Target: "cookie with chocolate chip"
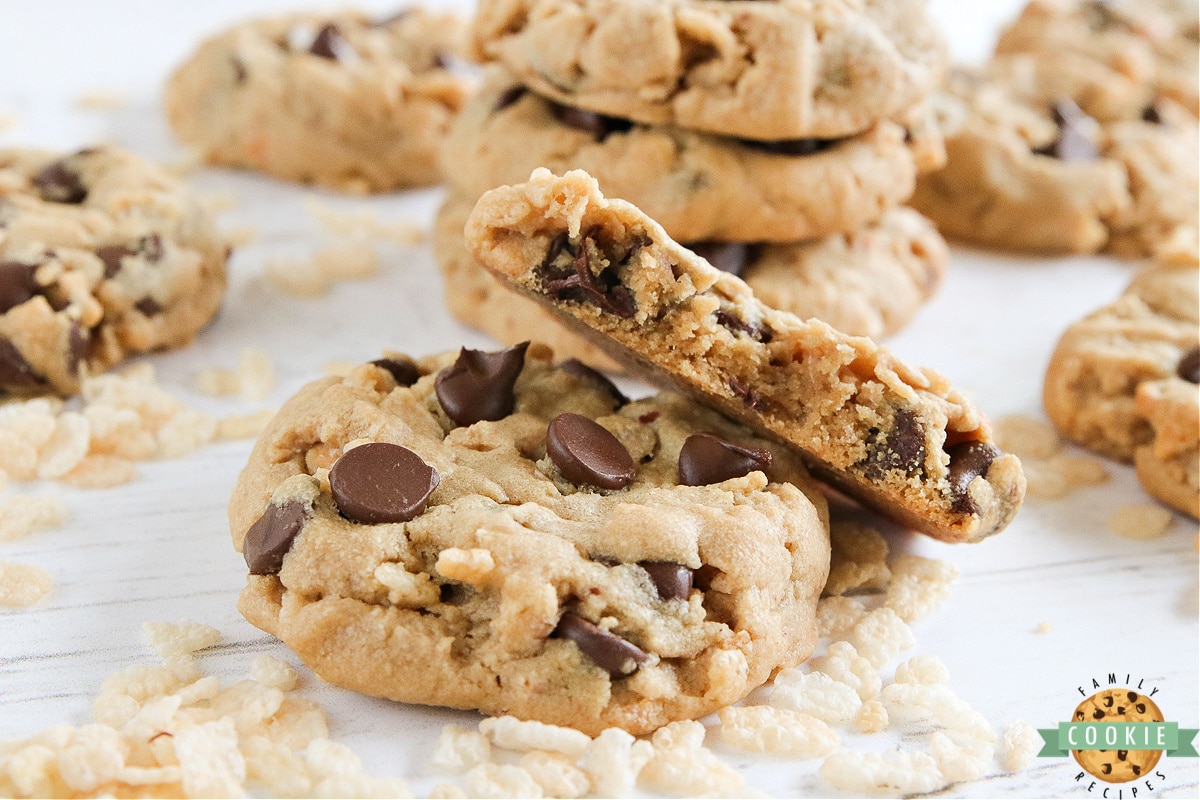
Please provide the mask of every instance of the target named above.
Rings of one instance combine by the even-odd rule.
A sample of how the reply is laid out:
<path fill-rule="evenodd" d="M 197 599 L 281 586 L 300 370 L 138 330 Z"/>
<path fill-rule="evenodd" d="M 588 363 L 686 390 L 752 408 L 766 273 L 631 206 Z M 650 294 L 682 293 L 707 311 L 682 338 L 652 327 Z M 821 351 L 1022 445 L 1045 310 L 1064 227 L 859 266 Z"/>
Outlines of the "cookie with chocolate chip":
<path fill-rule="evenodd" d="M 476 57 L 503 63 L 524 86 L 565 105 L 653 124 L 668 124 L 730 136 L 767 140 L 842 137 L 857 134 L 919 102 L 940 81 L 946 58 L 946 47 L 922 0 L 878 0 L 849 4 L 835 0 L 773 0 L 769 2 L 710 0 L 485 0 L 479 3 L 472 33 Z"/>
<path fill-rule="evenodd" d="M 1071 720 L 1079 722 L 1163 722 L 1164 718 L 1160 709 L 1150 697 L 1128 688 L 1115 688 L 1101 691 L 1079 703 Z M 1163 750 L 1137 750 L 1112 749 L 1108 750 L 1071 750 L 1074 759 L 1092 774 L 1110 783 L 1124 783 L 1151 775 L 1154 767 L 1163 755 Z"/>
<path fill-rule="evenodd" d="M 0 149 L 0 394 L 73 393 L 79 390 L 81 375 L 103 372 L 131 354 L 186 344 L 215 315 L 226 285 L 227 246 L 216 232 L 210 215 L 179 182 L 145 159 L 108 145 L 65 155 L 36 150 Z"/>
<path fill-rule="evenodd" d="M 259 439 L 234 491 L 229 510 L 233 539 L 250 572 L 238 606 L 250 622 L 279 637 L 325 680 L 358 691 L 399 701 L 475 709 L 578 728 L 592 735 L 614 725 L 639 734 L 675 720 L 700 717 L 739 699 L 778 669 L 804 660 L 816 645 L 815 608 L 830 565 L 826 501 L 795 454 L 678 395 L 667 393 L 630 402 L 602 374 L 572 361 L 555 366 L 549 347 L 525 343 L 496 353 L 465 350 L 420 359 L 400 375 L 375 361 L 308 385 L 287 402 Z"/>
<path fill-rule="evenodd" d="M 1141 386 L 1165 380 L 1178 385 L 1178 391 L 1196 393 L 1193 351 L 1200 342 L 1200 267 L 1193 238 L 1182 237 L 1141 270 L 1117 300 L 1071 325 L 1059 340 L 1046 371 L 1043 400 L 1051 421 L 1069 438 L 1106 456 L 1133 462 L 1135 450 L 1156 447 L 1155 427 L 1139 409 L 1137 396 Z M 1177 430 L 1186 433 L 1194 448 L 1197 435 L 1194 396 L 1191 413 L 1181 415 Z M 1159 446 L 1165 458 L 1170 452 L 1187 453 L 1176 433 L 1167 435 Z M 1155 397 L 1174 397 L 1175 390 L 1147 388 L 1146 405 Z M 1190 471 L 1194 482 L 1195 464 Z"/>
<path fill-rule="evenodd" d="M 171 77 L 163 99 L 167 117 L 178 137 L 211 164 L 247 168 L 283 178 L 355 193 L 378 192 L 437 183 L 436 147 L 469 91 L 469 82 L 449 68 L 454 54 L 461 47 L 462 23 L 456 16 L 412 8 L 388 18 L 373 18 L 353 10 L 324 15 L 301 14 L 244 22 L 206 41 Z"/>
<path fill-rule="evenodd" d="M 1026 484 L 1017 458 L 996 449 L 984 415 L 936 372 L 907 365 L 869 339 L 845 335 L 818 320 L 804 320 L 765 305 L 737 276 L 721 271 L 670 239 L 660 226 L 628 202 L 604 199 L 595 181 L 580 170 L 558 177 L 539 169 L 526 184 L 498 188 L 480 198 L 466 225 L 466 240 L 475 259 L 502 282 L 556 312 L 570 326 L 645 377 L 675 386 L 766 435 L 788 443 L 807 459 L 814 474 L 903 523 L 947 541 L 975 541 L 1000 531 L 1016 515 Z"/>
<path fill-rule="evenodd" d="M 948 260 L 948 248 L 931 223 L 913 210 L 901 207 L 888 210 L 880 221 L 853 234 L 837 234 L 809 243 L 792 244 L 700 242 L 687 245 L 716 267 L 742 277 L 766 303 L 804 318 L 817 317 L 848 334 L 882 337 L 901 329 L 939 288 Z M 563 328 L 554 315 L 519 294 L 505 289 L 470 256 L 463 239 L 463 227 L 474 203 L 452 192 L 438 212 L 433 234 L 434 254 L 444 275 L 446 303 L 459 322 L 481 330 L 509 345 L 536 337 L 554 341 L 557 352 L 611 369 L 623 369 L 590 342 Z"/>
<path fill-rule="evenodd" d="M 452 127 L 441 151 L 442 169 L 459 194 L 473 198 L 496 186 L 524 181 L 535 167 L 545 167 L 559 173 L 578 168 L 593 174 L 607 193 L 627 199 L 645 210 L 681 241 L 715 240 L 791 242 L 859 229 L 911 195 L 918 167 L 940 165 L 941 141 L 935 127 L 915 121 L 903 124 L 886 119 L 845 137 L 762 141 L 724 137 L 669 125 L 648 125 L 563 105 L 524 88 L 500 67 L 488 69 L 480 91 L 470 99 Z"/>
<path fill-rule="evenodd" d="M 947 164 L 941 169 L 919 177 L 911 204 L 936 222 L 946 236 L 1005 249 L 1052 253 L 1086 253 L 1105 249 L 1125 257 L 1143 257 L 1180 227 L 1195 226 L 1200 210 L 1200 189 L 1196 168 L 1200 131 L 1193 117 L 1167 100 L 1158 102 L 1156 115 L 1104 124 L 1090 117 L 1068 95 L 1047 103 L 1021 94 L 1014 81 L 992 81 L 977 73 L 957 71 L 934 103 L 945 138 Z"/>

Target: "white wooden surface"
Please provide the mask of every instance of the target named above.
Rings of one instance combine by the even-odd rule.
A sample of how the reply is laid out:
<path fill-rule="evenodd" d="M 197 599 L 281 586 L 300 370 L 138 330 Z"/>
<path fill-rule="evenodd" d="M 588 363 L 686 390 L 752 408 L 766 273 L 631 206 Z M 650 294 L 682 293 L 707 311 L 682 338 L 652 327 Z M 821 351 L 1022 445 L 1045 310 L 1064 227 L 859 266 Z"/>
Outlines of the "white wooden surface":
<path fill-rule="evenodd" d="M 957 562 L 964 574 L 946 606 L 915 625 L 919 652 L 935 652 L 949 665 L 956 690 L 999 727 L 1018 716 L 1042 728 L 1066 718 L 1078 700 L 1076 687 L 1112 672 L 1145 677 L 1168 718 L 1196 727 L 1198 662 L 1196 524 L 1180 516 L 1162 539 L 1142 543 L 1120 539 L 1105 528 L 1105 519 L 1122 504 L 1146 501 L 1128 467 L 1112 464 L 1112 481 L 1059 502 L 1031 501 L 1007 532 L 978 546 L 950 546 L 897 533 L 891 546 Z M 132 485 L 104 491 L 70 491 L 55 485 L 10 486 L 10 490 L 63 494 L 73 515 L 63 528 L 0 544 L 0 558 L 43 565 L 56 577 L 53 592 L 30 611 L 0 611 L 0 738 L 29 735 L 55 722 L 88 722 L 90 701 L 106 674 L 152 657 L 141 643 L 144 620 L 193 620 L 215 625 L 226 638 L 203 659 L 203 667 L 231 680 L 245 676 L 254 653 L 267 652 L 297 664 L 289 650 L 240 619 L 234 605 L 246 568 L 229 543 L 224 507 L 250 442 L 213 445 L 181 460 L 144 464 Z M 195 391 L 193 376 L 202 366 L 233 365 L 242 346 L 255 346 L 269 354 L 281 379 L 267 404 L 276 406 L 333 359 L 374 359 L 384 347 L 422 353 L 488 344 L 488 340 L 454 323 L 443 310 L 440 278 L 427 247 L 383 249 L 384 271 L 377 279 L 339 285 L 323 299 L 305 300 L 281 294 L 258 275 L 264 256 L 308 252 L 327 239 L 303 208 L 304 188 L 211 169 L 191 179 L 198 190 L 236 194 L 238 205 L 223 216 L 224 225 L 257 225 L 262 237 L 234 255 L 232 286 L 220 318 L 187 350 L 150 357 L 165 387 L 194 405 L 225 415 L 250 410 L 243 402 L 210 400 Z M 252 11 L 286 9 L 286 0 L 182 2 L 6 0 L 0 27 L 0 113 L 18 116 L 18 125 L 0 133 L 0 143 L 72 148 L 107 138 L 156 159 L 179 155 L 161 119 L 157 97 L 166 74 L 202 36 Z M 943 370 L 991 415 L 1040 414 L 1040 382 L 1050 350 L 1065 325 L 1116 296 L 1132 267 L 1104 258 L 1005 258 L 955 247 L 950 275 L 940 294 L 891 345 L 902 357 Z M 407 775 L 419 794 L 439 780 L 426 765 L 441 724 L 477 720 L 474 714 L 393 704 L 328 687 L 307 673 L 307 693 L 328 708 L 333 736 L 358 751 L 374 774 Z M 1099 796 L 1074 782 L 1074 763 L 1044 758 L 1022 775 L 1002 775 L 945 790 L 952 796 Z M 982 60 L 999 24 L 1020 6 L 1016 0 L 965 3 L 933 0 L 959 58 Z M 752 786 L 782 797 L 827 794 L 814 772 L 817 765 L 725 754 L 745 769 Z M 429 222 L 441 191 L 430 190 L 371 200 L 380 213 Z M 1165 758 L 1158 767 L 1168 778 L 1150 796 L 1197 796 L 1197 761 Z M 112 111 L 81 111 L 72 101 L 91 90 L 122 91 L 130 103 Z M 880 749 L 896 742 L 887 735 L 851 742 L 856 748 Z M 319 192 L 325 203 L 359 204 Z"/>

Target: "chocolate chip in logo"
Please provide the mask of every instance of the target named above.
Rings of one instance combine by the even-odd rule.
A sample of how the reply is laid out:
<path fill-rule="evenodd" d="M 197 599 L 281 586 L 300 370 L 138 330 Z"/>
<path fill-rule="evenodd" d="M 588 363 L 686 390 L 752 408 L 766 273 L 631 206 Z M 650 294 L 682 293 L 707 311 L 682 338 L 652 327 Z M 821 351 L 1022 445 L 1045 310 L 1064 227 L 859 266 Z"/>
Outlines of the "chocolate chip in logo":
<path fill-rule="evenodd" d="M 622 407 L 630 402 L 629 398 L 621 392 L 619 388 L 604 374 L 576 359 L 572 358 L 560 363 L 559 368 L 571 375 L 594 384 L 612 397 L 618 407 Z"/>
<path fill-rule="evenodd" d="M 1200 384 L 1200 346 L 1193 348 L 1184 355 L 1178 363 L 1176 372 L 1179 378 L 1194 384 Z"/>
<path fill-rule="evenodd" d="M 557 300 L 591 303 L 612 314 L 627 319 L 635 316 L 636 306 L 632 291 L 620 284 L 615 266 L 610 264 L 598 274 L 593 273 L 590 264 L 589 247 L 597 247 L 595 233 L 589 232 L 577 248 L 572 248 L 564 236 L 556 237 L 551 243 L 543 263 L 543 290 Z M 556 264 L 564 252 L 572 258 L 569 266 Z"/>
<path fill-rule="evenodd" d="M 646 653 L 628 641 L 599 627 L 575 613 L 567 611 L 563 614 L 552 636 L 573 641 L 588 658 L 615 678 L 627 676 L 633 673 L 648 657 Z"/>
<path fill-rule="evenodd" d="M 947 479 L 953 501 L 953 510 L 960 513 L 977 514 L 978 509 L 968 493 L 968 486 L 977 476 L 985 476 L 991 464 L 999 455 L 999 451 L 991 445 L 980 441 L 968 441 L 949 446 L 946 451 L 950 459 Z"/>
<path fill-rule="evenodd" d="M 88 193 L 78 173 L 66 165 L 65 161 L 59 160 L 46 165 L 31 180 L 44 201 L 68 204 L 81 204 L 86 198 Z"/>
<path fill-rule="evenodd" d="M 147 296 L 141 299 L 134 304 L 134 308 L 147 317 L 157 315 L 162 313 L 163 307 L 156 301 L 152 298 Z"/>
<path fill-rule="evenodd" d="M 666 600 L 687 600 L 693 585 L 693 573 L 691 569 L 679 563 L 659 561 L 643 561 L 638 564 L 648 573 L 661 599 Z"/>
<path fill-rule="evenodd" d="M 573 483 L 611 490 L 621 489 L 628 485 L 636 475 L 636 468 L 628 451 L 612 433 L 594 421 L 578 414 L 566 413 L 554 417 L 547 429 L 547 454 L 566 478 Z"/>
<path fill-rule="evenodd" d="M 492 113 L 496 113 L 516 103 L 522 97 L 526 94 L 527 90 L 523 85 L 517 85 L 508 88 L 499 95 L 493 108 Z"/>
<path fill-rule="evenodd" d="M 1103 719 L 1106 716 L 1104 711 L 1098 708 L 1093 711 L 1093 718 L 1097 720 Z"/>
<path fill-rule="evenodd" d="M 747 265 L 751 260 L 753 245 L 733 242 L 717 242 L 705 241 L 684 245 L 689 249 L 706 260 L 714 267 L 728 273 L 741 277 Z"/>
<path fill-rule="evenodd" d="M 737 140 L 745 146 L 771 154 L 796 157 L 808 156 L 827 149 L 837 140 L 809 138 L 772 141 L 763 141 L 744 139 Z"/>
<path fill-rule="evenodd" d="M 435 392 L 447 416 L 458 425 L 466 426 L 481 421 L 493 421 L 502 419 L 512 413 L 515 406 L 514 385 L 521 372 L 529 341 L 507 349 L 491 353 L 463 348 L 454 364 L 440 372 L 435 380 Z"/>
<path fill-rule="evenodd" d="M 284 557 L 290 549 L 294 540 L 312 513 L 308 505 L 299 501 L 291 501 L 282 505 L 268 504 L 264 513 L 249 529 L 243 541 L 243 555 L 251 574 L 260 575 L 279 574 Z"/>
<path fill-rule="evenodd" d="M 400 387 L 409 387 L 416 383 L 421 377 L 417 366 L 413 360 L 406 358 L 383 358 L 375 360 L 370 363 L 388 372 Z"/>
<path fill-rule="evenodd" d="M 867 455 L 858 465 L 868 479 L 877 480 L 893 469 L 908 475 L 916 474 L 924 465 L 926 455 L 925 432 L 913 411 L 902 409 L 895 412 L 890 429 L 885 433 L 876 428 L 871 429 L 871 438 L 867 445 Z"/>
<path fill-rule="evenodd" d="M 44 386 L 45 382 L 42 378 L 35 374 L 31 366 L 12 342 L 7 339 L 0 338 L 0 388 L 21 389 L 39 388 Z"/>
<path fill-rule="evenodd" d="M 1092 137 L 1091 131 L 1095 129 L 1096 123 L 1080 109 L 1076 103 L 1068 98 L 1056 103 L 1050 111 L 1059 130 L 1056 139 L 1048 145 L 1035 149 L 1033 153 L 1052 157 L 1064 162 L 1086 162 L 1095 161 L 1099 156 L 1099 151 Z"/>
<path fill-rule="evenodd" d="M 766 469 L 772 462 L 772 455 L 769 450 L 739 444 L 707 432 L 690 435 L 680 450 L 678 467 L 681 485 L 700 486 L 718 483 L 734 478 L 742 477 L 753 471 Z"/>
<path fill-rule="evenodd" d="M 633 126 L 633 122 L 629 120 L 600 114 L 594 112 L 573 107 L 555 104 L 554 109 L 555 116 L 563 125 L 589 133 L 598 141 L 603 141 L 612 133 L 629 131 Z"/>
<path fill-rule="evenodd" d="M 376 442 L 359 446 L 343 454 L 334 464 L 328 476 L 334 501 L 341 513 L 350 520 L 367 524 L 405 522 L 423 513 L 430 496 L 440 482 L 439 474 L 410 449 L 390 443 Z"/>
<path fill-rule="evenodd" d="M 37 294 L 40 287 L 34 277 L 39 265 L 32 265 L 17 261 L 0 261 L 0 314 L 26 302 Z"/>
<path fill-rule="evenodd" d="M 343 36 L 339 28 L 333 22 L 322 27 L 313 40 L 309 48 L 311 54 L 324 58 L 337 61 L 344 61 L 356 54 L 353 47 Z"/>

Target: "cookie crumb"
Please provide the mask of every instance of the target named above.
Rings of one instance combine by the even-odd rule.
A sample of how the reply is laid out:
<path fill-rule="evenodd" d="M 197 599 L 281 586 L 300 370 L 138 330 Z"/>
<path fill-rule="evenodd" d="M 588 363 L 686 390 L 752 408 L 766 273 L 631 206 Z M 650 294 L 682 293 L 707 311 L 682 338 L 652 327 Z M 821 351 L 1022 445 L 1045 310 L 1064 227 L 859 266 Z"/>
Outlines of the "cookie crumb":
<path fill-rule="evenodd" d="M 53 577 L 46 569 L 33 565 L 15 563 L 0 559 L 0 607 L 25 608 L 32 606 L 48 593 L 53 584 Z"/>
<path fill-rule="evenodd" d="M 1048 634 L 1053 630 L 1053 626 L 1048 622 L 1044 621 L 1039 623 L 1035 629 L 1037 633 L 1042 634 Z"/>
<path fill-rule="evenodd" d="M 1107 520 L 1107 527 L 1116 534 L 1129 539 L 1146 540 L 1159 538 L 1164 535 L 1172 525 L 1173 518 L 1170 512 L 1160 506 L 1145 504 L 1129 504 L 1119 507 Z"/>
<path fill-rule="evenodd" d="M 17 539 L 28 535 L 35 531 L 52 528 L 62 525 L 68 518 L 68 509 L 61 498 L 50 495 L 24 495 L 18 494 L 7 498 L 0 506 L 0 541 Z"/>

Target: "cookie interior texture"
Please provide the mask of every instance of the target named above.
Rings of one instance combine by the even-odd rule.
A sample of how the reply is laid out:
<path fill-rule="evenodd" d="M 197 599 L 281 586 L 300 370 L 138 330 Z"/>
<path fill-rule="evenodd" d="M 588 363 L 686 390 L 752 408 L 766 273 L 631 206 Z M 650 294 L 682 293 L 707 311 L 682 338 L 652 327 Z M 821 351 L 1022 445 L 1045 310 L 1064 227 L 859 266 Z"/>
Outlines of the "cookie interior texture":
<path fill-rule="evenodd" d="M 569 324 L 648 379 L 676 386 L 736 419 L 800 450 L 816 475 L 902 523 L 946 541 L 975 541 L 1000 531 L 1016 515 L 1026 484 L 1017 458 L 993 446 L 988 420 L 939 373 L 905 364 L 868 339 L 847 336 L 816 320 L 804 321 L 761 304 L 742 280 L 718 270 L 672 241 L 658 225 L 627 202 L 605 199 L 587 174 L 576 170 L 560 178 L 538 169 L 527 184 L 497 189 L 481 197 L 466 226 L 467 243 L 478 261 L 507 284 L 557 311 Z"/>
<path fill-rule="evenodd" d="M 186 344 L 215 315 L 224 292 L 229 251 L 205 208 L 178 182 L 152 163 L 118 148 L 103 146 L 65 155 L 37 150 L 0 148 L 0 392 L 73 394 L 79 390 L 81 374 L 96 374 L 114 366 L 130 354 Z"/>
<path fill-rule="evenodd" d="M 614 725 L 639 734 L 676 719 L 699 717 L 739 699 L 779 668 L 807 658 L 815 644 L 815 606 L 828 572 L 829 551 L 826 503 L 794 454 L 675 394 L 664 394 L 627 404 L 597 372 L 552 366 L 549 348 L 533 345 L 514 375 L 511 349 L 503 359 L 469 352 L 421 359 L 415 384 L 398 385 L 392 370 L 374 363 L 308 385 L 286 404 L 257 443 L 229 505 L 233 539 L 253 568 L 238 607 L 252 623 L 282 639 L 325 680 L 354 690 L 402 701 L 477 709 L 575 727 L 591 734 Z M 731 442 L 734 461 L 748 452 L 767 465 L 713 485 L 681 486 L 680 454 L 691 435 L 704 432 Z M 411 495 L 393 504 L 345 483 L 405 448 L 437 474 L 419 471 Z M 504 376 L 514 379 L 511 414 L 463 426 L 450 421 L 442 401 L 450 402 L 455 414 L 499 414 L 485 401 Z M 614 436 L 636 471 L 624 488 L 604 490 L 567 480 L 602 473 L 619 484 L 629 465 L 611 470 Z M 364 512 L 411 515 L 426 492 L 424 509 L 405 521 L 363 523 Z M 380 448 L 339 472 L 338 464 L 364 446 Z M 556 443 L 547 456 L 548 429 Z"/>

